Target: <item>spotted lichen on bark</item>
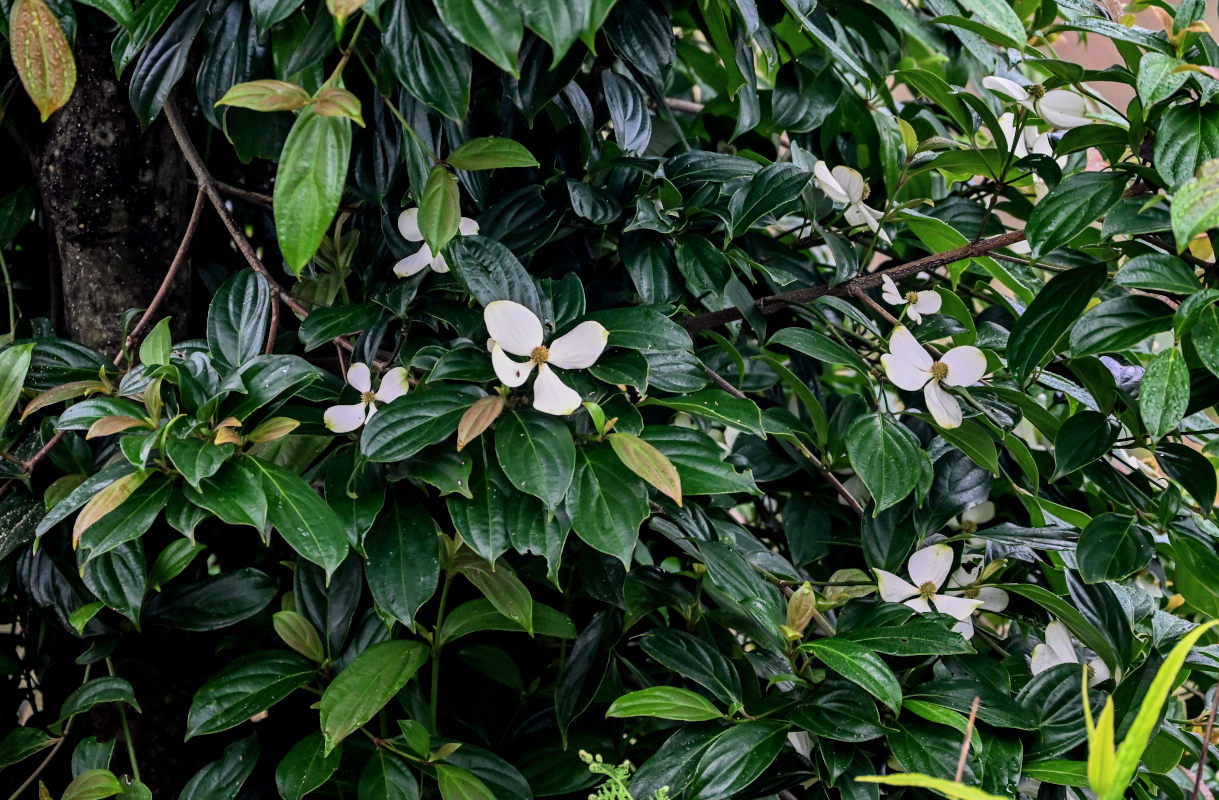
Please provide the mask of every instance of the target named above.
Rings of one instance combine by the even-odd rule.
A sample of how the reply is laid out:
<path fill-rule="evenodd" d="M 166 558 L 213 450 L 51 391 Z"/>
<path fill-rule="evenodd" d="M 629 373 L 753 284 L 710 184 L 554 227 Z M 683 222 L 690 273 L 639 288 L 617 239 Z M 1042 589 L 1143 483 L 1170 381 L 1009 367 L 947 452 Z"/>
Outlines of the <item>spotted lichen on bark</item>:
<path fill-rule="evenodd" d="M 10 44 L 13 62 L 24 88 L 39 110 L 43 122 L 68 102 L 75 86 L 77 74 L 73 53 L 57 18 L 43 0 L 15 0 L 10 17 Z"/>

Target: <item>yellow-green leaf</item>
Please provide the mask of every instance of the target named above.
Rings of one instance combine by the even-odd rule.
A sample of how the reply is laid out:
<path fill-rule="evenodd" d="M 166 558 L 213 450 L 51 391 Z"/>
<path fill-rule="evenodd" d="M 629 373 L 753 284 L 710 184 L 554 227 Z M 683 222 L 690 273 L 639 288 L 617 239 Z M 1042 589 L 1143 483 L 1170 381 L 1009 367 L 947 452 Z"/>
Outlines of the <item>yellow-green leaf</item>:
<path fill-rule="evenodd" d="M 240 83 L 230 88 L 220 100 L 216 102 L 216 106 L 226 105 L 268 112 L 286 110 L 297 110 L 306 106 L 313 100 L 301 86 L 285 81 L 267 79 Z"/>
<path fill-rule="evenodd" d="M 367 0 L 327 0 L 326 5 L 328 10 L 334 19 L 341 22 L 363 6 Z"/>
<path fill-rule="evenodd" d="M 144 483 L 150 473 L 137 471 L 121 477 L 94 495 L 78 514 L 73 529 L 73 548 L 77 546 L 84 532 L 108 513 L 118 507 Z"/>
<path fill-rule="evenodd" d="M 320 116 L 343 117 L 349 118 L 362 127 L 365 126 L 362 117 L 362 108 L 360 100 L 348 90 L 335 87 L 328 87 L 321 90 L 315 98 L 314 107 L 315 112 Z"/>
<path fill-rule="evenodd" d="M 873 783 L 895 786 L 905 786 L 929 789 L 952 800 L 1004 800 L 998 796 L 990 794 L 980 789 L 955 782 L 918 773 L 903 773 L 881 776 L 860 776 L 855 779 L 860 782 Z"/>
<path fill-rule="evenodd" d="M 9 21 L 11 54 L 16 70 L 27 93 L 38 108 L 43 122 L 55 111 L 65 105 L 71 97 L 76 81 L 76 66 L 72 52 L 57 18 L 43 0 L 16 0 L 12 7 Z"/>
<path fill-rule="evenodd" d="M 682 492 L 680 476 L 673 464 L 660 450 L 641 438 L 629 433 L 612 433 L 607 438 L 615 453 L 625 466 L 663 494 L 674 500 L 678 506 L 682 506 Z"/>

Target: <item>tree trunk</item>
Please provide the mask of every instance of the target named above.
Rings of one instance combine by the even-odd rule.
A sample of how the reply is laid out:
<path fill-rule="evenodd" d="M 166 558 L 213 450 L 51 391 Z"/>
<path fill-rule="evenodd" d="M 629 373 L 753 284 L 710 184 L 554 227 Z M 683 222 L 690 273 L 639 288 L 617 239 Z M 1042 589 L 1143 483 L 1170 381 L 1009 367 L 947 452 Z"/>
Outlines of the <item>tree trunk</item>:
<path fill-rule="evenodd" d="M 163 119 L 144 132 L 129 105 L 127 82 L 116 80 L 108 44 L 96 34 L 82 30 L 74 47 L 79 77 L 70 102 L 47 121 L 37 176 L 49 227 L 58 248 L 63 299 L 63 335 L 106 353 L 115 353 L 122 339 L 122 313 L 128 309 L 148 306 L 173 258 L 191 211 L 195 191 L 186 166 Z M 161 309 L 160 316 L 171 315 L 176 335 L 188 330 L 190 269 L 181 269 Z"/>

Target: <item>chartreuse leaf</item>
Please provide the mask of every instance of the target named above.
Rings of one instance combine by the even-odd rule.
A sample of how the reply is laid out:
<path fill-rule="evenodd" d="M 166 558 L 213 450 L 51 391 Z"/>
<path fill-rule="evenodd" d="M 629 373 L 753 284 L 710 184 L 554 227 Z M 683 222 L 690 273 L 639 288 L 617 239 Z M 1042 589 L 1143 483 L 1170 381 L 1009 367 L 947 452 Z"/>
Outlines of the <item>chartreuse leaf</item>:
<path fill-rule="evenodd" d="M 120 794 L 124 791 L 123 785 L 113 773 L 106 769 L 90 769 L 75 777 L 62 794 L 61 800 L 100 800 Z"/>
<path fill-rule="evenodd" d="M 140 345 L 139 352 L 140 363 L 147 367 L 168 365 L 172 343 L 171 333 L 169 327 L 170 318 L 166 317 L 159 321 L 146 336 Z"/>
<path fill-rule="evenodd" d="M 626 433 L 612 433 L 607 436 L 607 440 L 624 465 L 659 491 L 674 500 L 678 507 L 682 505 L 681 477 L 671 461 L 655 447 L 634 434 Z"/>
<path fill-rule="evenodd" d="M 43 0 L 14 0 L 9 16 L 9 41 L 13 65 L 27 93 L 39 110 L 43 123 L 55 111 L 64 106 L 71 97 L 77 77 L 75 61 L 69 44 L 57 17 Z"/>
<path fill-rule="evenodd" d="M 265 79 L 241 83 L 233 86 L 216 102 L 216 106 L 225 105 L 267 112 L 276 111 L 294 111 L 304 107 L 310 103 L 311 97 L 301 86 L 285 81 Z"/>
<path fill-rule="evenodd" d="M 429 650 L 422 642 L 391 640 L 372 645 L 359 655 L 326 689 L 320 702 L 322 732 L 325 737 L 324 753 L 329 754 L 342 740 L 365 724 L 383 708 L 406 684 L 427 660 Z"/>
<path fill-rule="evenodd" d="M 280 249 L 291 271 L 298 275 L 318 248 L 337 211 L 346 179 L 352 136 L 350 120 L 339 117 L 319 115 L 307 107 L 297 117 L 284 144 L 275 181 L 273 201 L 274 218 Z"/>
<path fill-rule="evenodd" d="M 0 353 L 0 429 L 7 422 L 19 399 L 30 365 L 35 344 L 14 345 Z"/>
<path fill-rule="evenodd" d="M 1121 800 L 1134 777 L 1144 753 L 1159 722 L 1161 710 L 1178 683 L 1179 674 L 1190 651 L 1201 636 L 1217 624 L 1219 620 L 1212 620 L 1196 627 L 1178 641 L 1157 671 L 1154 679 L 1144 695 L 1134 720 L 1127 730 L 1125 737 L 1114 753 L 1114 710 L 1112 698 L 1107 699 L 1102 715 L 1093 726 L 1087 692 L 1086 671 L 1083 685 L 1085 714 L 1089 733 L 1088 777 L 1090 785 L 1100 800 Z"/>
<path fill-rule="evenodd" d="M 484 55 L 502 70 L 518 78 L 517 55 L 524 34 L 524 26 L 521 12 L 517 4 L 497 2 L 493 0 L 438 0 L 436 7 L 445 26 L 461 41 Z M 462 169 L 468 168 L 453 164 Z"/>
<path fill-rule="evenodd" d="M 1194 176 L 1190 178 L 1175 192 L 1170 212 L 1173 231 L 1179 252 L 1183 252 L 1194 238 L 1209 229 L 1219 228 L 1219 158 L 1204 162 Z"/>
<path fill-rule="evenodd" d="M 914 787 L 928 789 L 952 800 L 1005 800 L 1001 797 L 986 792 L 980 789 L 949 780 L 918 773 L 898 773 L 900 774 L 859 776 L 854 779 L 861 782 L 903 787 Z"/>
<path fill-rule="evenodd" d="M 715 719 L 723 715 L 709 700 L 693 691 L 678 687 L 658 686 L 628 693 L 616 699 L 605 713 L 607 717 L 616 717 L 621 718 L 642 716 L 693 722 Z"/>
<path fill-rule="evenodd" d="M 442 800 L 498 800 L 496 795 L 479 777 L 468 771 L 459 767 L 439 763 L 435 768 L 438 785 Z"/>
<path fill-rule="evenodd" d="M 484 137 L 466 141 L 451 152 L 446 160 L 454 168 L 468 171 L 515 167 L 538 167 L 538 162 L 522 144 L 512 139 L 493 137 Z"/>

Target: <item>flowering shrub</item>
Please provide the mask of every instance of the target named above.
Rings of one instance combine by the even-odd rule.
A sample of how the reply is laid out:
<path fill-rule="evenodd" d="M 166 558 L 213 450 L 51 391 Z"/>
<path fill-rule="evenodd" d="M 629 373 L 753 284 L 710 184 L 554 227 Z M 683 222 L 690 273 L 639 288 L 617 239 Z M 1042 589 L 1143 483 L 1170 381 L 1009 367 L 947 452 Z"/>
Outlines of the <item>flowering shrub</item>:
<path fill-rule="evenodd" d="M 11 322 L 0 356 L 0 662 L 7 733 L 0 741 L 0 775 L 18 798 L 182 797 L 301 796 L 526 800 L 533 797 L 738 798 L 863 798 L 976 789 L 1004 797 L 1132 796 L 1183 799 L 1219 789 L 1202 747 L 1215 713 L 1216 635 L 1197 626 L 1219 615 L 1215 456 L 1219 456 L 1219 299 L 1212 236 L 1219 227 L 1219 47 L 1203 20 L 1204 0 L 1099 5 L 1081 0 L 698 0 L 434 0 L 89 0 L 5 0 L 5 27 L 0 244 Z M 105 41 L 140 125 L 190 168 L 199 195 L 160 293 L 120 320 L 122 352 L 105 354 L 60 334 L 65 315 L 31 289 L 46 271 L 42 241 L 66 242 L 38 198 L 49 165 L 17 168 L 46 125 L 75 131 L 81 109 L 113 100 L 75 85 L 94 42 Z M 162 303 L 188 261 L 208 308 L 174 337 Z M 1094 71 L 1061 53 L 1078 40 L 1114 46 L 1119 63 Z M 1175 644 L 1195 630 L 1193 653 L 1153 682 Z M 1112 745 L 1124 738 L 1122 770 L 1090 771 Z"/>

